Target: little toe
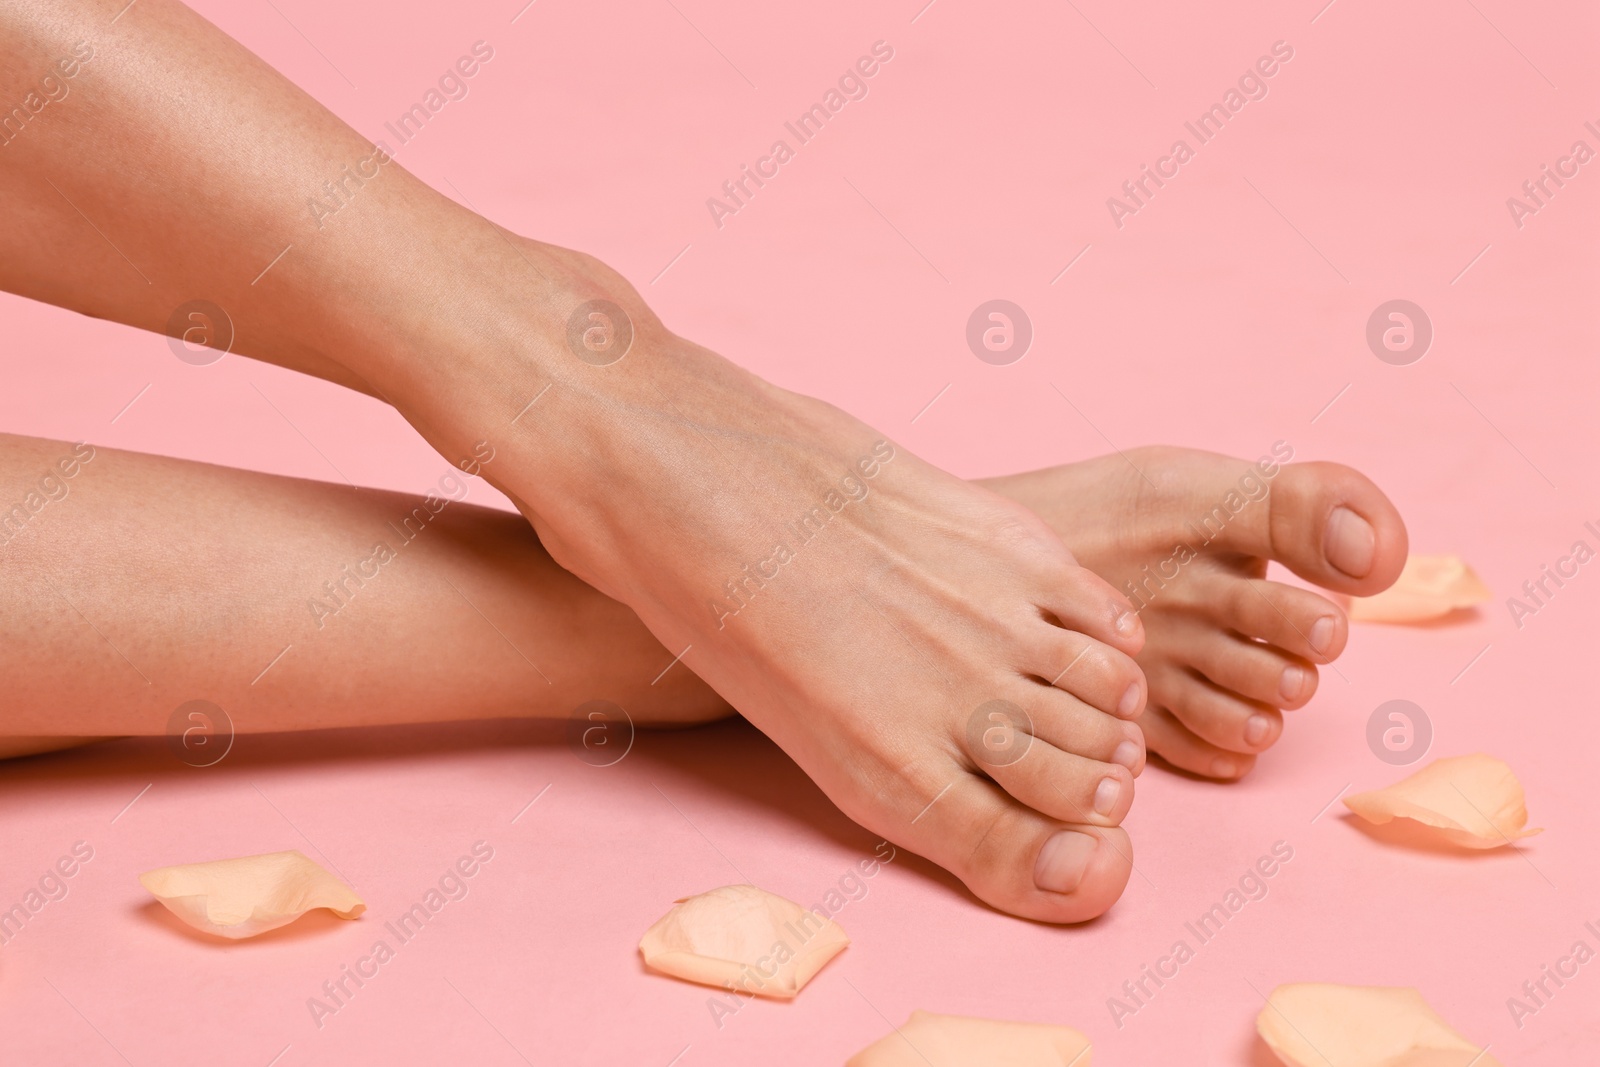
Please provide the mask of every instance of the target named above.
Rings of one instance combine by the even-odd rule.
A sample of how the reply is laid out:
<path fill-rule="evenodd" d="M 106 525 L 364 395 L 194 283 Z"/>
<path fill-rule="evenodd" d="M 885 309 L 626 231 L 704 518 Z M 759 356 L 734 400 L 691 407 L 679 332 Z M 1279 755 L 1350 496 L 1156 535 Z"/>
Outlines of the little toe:
<path fill-rule="evenodd" d="M 1209 778 L 1232 780 L 1240 778 L 1253 767 L 1256 757 L 1250 754 L 1225 750 L 1198 737 L 1164 707 L 1152 704 L 1140 722 L 1149 750 L 1177 768 Z"/>

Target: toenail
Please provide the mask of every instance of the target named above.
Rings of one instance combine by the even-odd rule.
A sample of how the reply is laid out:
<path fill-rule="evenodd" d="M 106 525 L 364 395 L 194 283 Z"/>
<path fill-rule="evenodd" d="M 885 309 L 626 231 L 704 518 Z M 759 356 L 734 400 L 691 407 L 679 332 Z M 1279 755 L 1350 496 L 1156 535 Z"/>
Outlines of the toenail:
<path fill-rule="evenodd" d="M 1119 615 L 1115 623 L 1115 630 L 1124 636 L 1131 636 L 1139 630 L 1141 623 L 1136 612 L 1126 611 Z"/>
<path fill-rule="evenodd" d="M 1121 785 L 1115 778 L 1107 777 L 1102 780 L 1097 787 L 1094 797 L 1093 803 L 1095 811 L 1102 816 L 1109 816 L 1118 803 L 1122 789 Z"/>
<path fill-rule="evenodd" d="M 1330 513 L 1325 530 L 1324 541 L 1327 559 L 1337 569 L 1352 577 L 1358 578 L 1366 576 L 1371 570 L 1374 561 L 1376 536 L 1373 527 L 1348 507 L 1338 506 Z"/>
<path fill-rule="evenodd" d="M 1141 688 L 1137 682 L 1129 686 L 1119 703 L 1116 714 L 1123 718 L 1131 718 L 1136 714 L 1143 704 L 1143 699 Z"/>
<path fill-rule="evenodd" d="M 1272 726 L 1271 720 L 1265 715 L 1257 714 L 1251 716 L 1247 721 L 1244 731 L 1244 737 L 1247 744 L 1253 747 L 1262 744 L 1270 733 Z"/>
<path fill-rule="evenodd" d="M 1059 831 L 1046 842 L 1038 855 L 1035 872 L 1035 885 L 1042 890 L 1061 893 L 1069 893 L 1076 889 L 1083 879 L 1098 843 L 1095 837 L 1075 831 Z"/>
<path fill-rule="evenodd" d="M 1332 647 L 1335 627 L 1335 619 L 1329 615 L 1320 618 L 1312 625 L 1309 635 L 1309 641 L 1312 647 L 1317 653 L 1326 655 Z"/>
<path fill-rule="evenodd" d="M 1233 778 L 1237 776 L 1238 770 L 1235 762 L 1226 758 L 1216 758 L 1212 764 L 1212 773 L 1215 777 L 1224 778 Z"/>
<path fill-rule="evenodd" d="M 1291 702 L 1299 698 L 1307 686 L 1309 681 L 1307 673 L 1303 668 L 1296 666 L 1289 666 L 1283 672 L 1280 679 L 1280 697 L 1287 702 Z"/>
<path fill-rule="evenodd" d="M 1143 752 L 1141 747 L 1137 742 L 1130 740 L 1123 740 L 1116 748 L 1112 757 L 1112 762 L 1122 765 L 1132 772 L 1137 771 Z"/>

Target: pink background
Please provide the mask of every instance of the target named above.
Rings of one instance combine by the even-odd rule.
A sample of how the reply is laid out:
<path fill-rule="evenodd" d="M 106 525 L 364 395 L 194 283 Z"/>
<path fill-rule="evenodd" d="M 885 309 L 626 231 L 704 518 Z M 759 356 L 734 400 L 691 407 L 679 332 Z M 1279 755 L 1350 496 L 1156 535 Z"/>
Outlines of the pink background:
<path fill-rule="evenodd" d="M 1416 551 L 1461 551 L 1503 599 L 1600 520 L 1595 460 L 1597 161 L 1518 230 L 1504 201 L 1600 122 L 1593 12 L 1578 4 L 1301 2 L 1194 5 L 899 3 L 738 4 L 719 0 L 584 4 L 477 0 L 430 5 L 211 2 L 198 8 L 373 139 L 480 38 L 496 56 L 399 156 L 403 165 L 508 227 L 594 252 L 627 273 L 672 326 L 789 387 L 831 398 L 934 462 L 966 476 L 1003 472 L 1159 441 L 1256 456 L 1282 438 L 1303 458 L 1339 458 L 1375 476 L 1405 512 Z M 1449 627 L 1357 629 L 1348 654 L 1246 783 L 1224 788 L 1150 770 L 1129 823 L 1139 871 L 1108 918 L 1073 930 L 1029 925 L 982 908 L 937 869 L 902 853 L 838 917 L 855 941 L 793 1004 L 755 1002 L 717 1028 L 703 989 L 644 972 L 634 945 L 675 897 L 747 879 L 809 905 L 877 841 L 842 818 L 777 749 L 744 724 L 640 738 L 618 766 L 583 765 L 549 725 L 513 724 L 242 739 L 223 764 L 196 771 L 146 740 L 0 767 L 0 904 L 9 905 L 79 839 L 96 856 L 0 955 L 0 1023 L 6 1062 L 276 1064 L 426 1063 L 835 1064 L 918 1009 L 1068 1023 L 1092 1036 L 1097 1064 L 1268 1064 L 1252 1028 L 1264 992 L 1293 980 L 1417 986 L 1447 1018 L 1509 1065 L 1573 1065 L 1600 1040 L 1600 962 L 1591 963 L 1519 1030 L 1504 1003 L 1600 920 L 1594 659 L 1600 564 L 1594 564 L 1518 631 L 1501 601 Z M 164 339 L 3 296 L 4 429 L 333 480 L 423 491 L 448 467 L 388 408 L 336 388 L 233 356 L 201 369 L 175 360 Z M 1366 748 L 1367 715 L 1394 697 L 1423 705 L 1436 728 L 1431 756 L 1489 750 L 1518 770 L 1542 835 L 1517 849 L 1470 857 L 1410 850 L 1351 824 L 1331 798 L 1401 776 Z M 255 942 L 221 945 L 191 936 L 151 903 L 134 876 L 156 865 L 297 847 L 345 872 L 372 907 L 356 924 L 318 916 Z M 457 901 L 319 1030 L 305 1002 L 481 838 L 496 852 Z M 896 54 L 834 121 L 719 231 L 704 203 L 881 38 Z M 1280 39 L 1295 58 L 1121 230 L 1104 203 Z M 1295 857 L 1149 1004 L 1117 1028 L 1105 1002 L 1281 839 Z M 962 338 L 972 308 L 998 296 L 1024 306 L 1037 332 L 1026 358 L 1002 368 L 975 360 Z M 1393 297 L 1420 303 L 1437 331 L 1426 358 L 1404 368 L 1379 362 L 1363 341 L 1367 315 Z"/>

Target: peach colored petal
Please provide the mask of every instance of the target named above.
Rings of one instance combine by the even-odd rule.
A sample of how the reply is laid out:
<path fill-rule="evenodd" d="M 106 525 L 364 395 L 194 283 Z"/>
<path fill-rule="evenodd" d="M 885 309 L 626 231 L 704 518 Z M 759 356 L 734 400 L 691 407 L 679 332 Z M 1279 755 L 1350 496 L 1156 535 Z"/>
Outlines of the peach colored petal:
<path fill-rule="evenodd" d="M 1453 1030 L 1413 988 L 1352 986 L 1310 983 L 1278 986 L 1257 1018 L 1258 1033 L 1281 1061 L 1290 1067 L 1502 1067 L 1500 1062 Z"/>
<path fill-rule="evenodd" d="M 1347 614 L 1352 621 L 1398 623 L 1426 621 L 1444 616 L 1455 610 L 1469 607 L 1492 600 L 1493 593 L 1462 558 L 1451 555 L 1437 556 L 1409 556 L 1395 585 L 1372 597 L 1352 598 Z"/>
<path fill-rule="evenodd" d="M 750 994 L 786 999 L 794 997 L 829 960 L 850 943 L 839 925 L 786 899 L 750 885 L 732 885 L 680 900 L 641 938 L 640 949 L 646 964 L 654 970 L 686 980 Z"/>
<path fill-rule="evenodd" d="M 275 853 L 160 868 L 140 874 L 140 883 L 174 914 L 188 924 L 204 932 L 231 939 L 249 938 L 295 921 L 308 910 L 325 907 L 343 919 L 353 919 L 366 911 L 366 905 L 346 884 L 297 850 Z"/>
<path fill-rule="evenodd" d="M 1522 786 L 1506 763 L 1483 753 L 1438 759 L 1410 776 L 1386 788 L 1345 797 L 1345 806 L 1370 823 L 1385 824 L 1396 818 L 1406 818 L 1436 829 L 1444 839 L 1465 848 L 1492 849 L 1541 832 L 1541 828 L 1526 829 L 1527 815 Z"/>
<path fill-rule="evenodd" d="M 1082 1033 L 1064 1026 L 1003 1021 L 914 1011 L 907 1023 L 849 1059 L 845 1067 L 1040 1067 L 1088 1067 L 1091 1059 L 1089 1041 Z"/>

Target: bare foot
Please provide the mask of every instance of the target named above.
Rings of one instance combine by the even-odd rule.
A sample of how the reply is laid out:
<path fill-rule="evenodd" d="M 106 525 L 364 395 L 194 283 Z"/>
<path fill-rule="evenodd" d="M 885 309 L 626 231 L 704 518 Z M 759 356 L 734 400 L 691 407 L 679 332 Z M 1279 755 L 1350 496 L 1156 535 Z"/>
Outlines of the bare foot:
<path fill-rule="evenodd" d="M 1024 507 L 930 467 L 864 424 L 827 404 L 781 390 L 666 330 L 627 283 L 589 258 L 526 241 L 519 248 L 562 286 L 542 315 L 478 318 L 468 347 L 446 334 L 425 349 L 458 353 L 450 362 L 416 357 L 398 367 L 364 366 L 361 372 L 449 456 L 482 434 L 498 448 L 484 474 L 516 500 L 557 562 L 633 610 L 662 644 L 785 750 L 851 819 L 954 872 L 977 896 L 1008 913 L 1067 923 L 1099 916 L 1118 898 L 1131 871 L 1132 846 L 1120 826 L 1144 763 L 1143 735 L 1134 720 L 1145 705 L 1145 682 L 1135 662 L 1144 631 L 1128 600 L 1074 559 L 1047 525 Z M 607 348 L 607 339 L 632 334 L 624 352 Z M 592 301 L 612 303 L 589 319 Z"/>
<path fill-rule="evenodd" d="M 791 754 L 847 813 L 886 837 L 947 867 L 990 904 L 1033 918 L 1071 922 L 1104 912 L 1128 878 L 1130 847 L 1119 828 L 1144 751 L 1133 717 L 1144 700 L 1144 681 L 1133 660 L 1143 629 L 1124 598 L 1074 560 L 1048 526 L 1018 505 L 928 467 L 843 412 L 773 387 L 665 329 L 629 284 L 590 258 L 517 238 L 424 186 L 372 145 L 183 6 L 164 3 L 116 28 L 116 61 L 96 62 L 91 103 L 44 127 L 0 169 L 8 225 L 0 227 L 0 287 L 143 328 L 171 330 L 200 314 L 213 341 L 224 323 L 231 350 L 319 375 L 390 400 L 451 463 L 471 464 L 480 443 L 494 448 L 483 475 L 517 500 L 558 562 L 635 612 L 656 638 Z M 106 26 L 101 3 L 0 19 L 0 64 L 7 76 Z M 117 216 L 116 259 L 85 236 L 84 219 Z M 114 165 L 76 169 L 68 190 L 52 182 L 73 168 L 87 139 Z M 217 147 L 208 167 L 195 168 L 189 143 Z M 171 226 L 172 203 L 193 209 L 190 227 Z M 318 212 L 317 188 L 333 197 L 337 220 Z"/>
<path fill-rule="evenodd" d="M 1237 779 L 1283 732 L 1282 710 L 1305 706 L 1317 688 L 1317 664 L 1328 664 L 1344 650 L 1348 625 L 1341 607 L 1316 593 L 1263 579 L 1270 559 L 1325 589 L 1369 596 L 1394 582 L 1407 555 L 1407 534 L 1397 510 L 1373 483 L 1353 469 L 1330 463 L 1282 464 L 1293 452 L 1283 445 L 1261 465 L 1201 451 L 1156 446 L 982 483 L 1044 517 L 1086 566 L 1131 597 L 1145 623 L 1147 640 L 1137 659 L 1150 684 L 1149 708 L 1140 720 L 1150 749 L 1178 767 L 1212 778 Z"/>

